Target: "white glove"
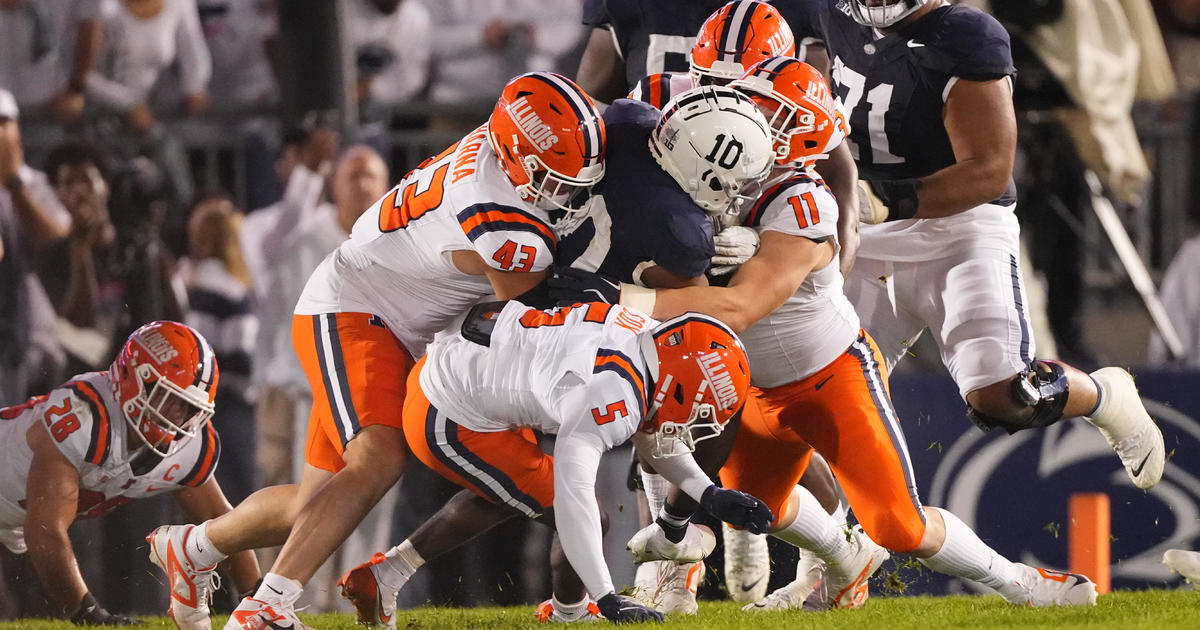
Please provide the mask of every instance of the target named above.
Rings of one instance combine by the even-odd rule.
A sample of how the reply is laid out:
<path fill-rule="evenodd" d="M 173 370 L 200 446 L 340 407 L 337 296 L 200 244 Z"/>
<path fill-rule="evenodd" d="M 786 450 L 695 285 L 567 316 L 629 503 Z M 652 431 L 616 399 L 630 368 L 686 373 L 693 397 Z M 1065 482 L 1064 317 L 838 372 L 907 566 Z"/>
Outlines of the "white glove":
<path fill-rule="evenodd" d="M 661 527 L 655 522 L 634 534 L 627 544 L 627 549 L 633 553 L 637 563 L 658 560 L 669 560 L 682 564 L 700 561 L 707 557 L 713 550 L 716 542 L 714 533 L 706 526 L 689 523 L 687 531 L 682 541 L 678 543 L 672 543 L 666 537 Z"/>
<path fill-rule="evenodd" d="M 720 231 L 714 238 L 714 242 L 716 254 L 712 259 L 712 267 L 709 272 L 714 275 L 723 275 L 731 273 L 757 253 L 760 242 L 758 232 L 751 228 L 740 226 L 731 226 Z"/>
<path fill-rule="evenodd" d="M 887 218 L 889 214 L 889 209 L 873 192 L 867 182 L 860 180 L 857 183 L 858 189 L 859 211 L 860 222 L 867 224 L 876 224 L 884 222 Z"/>

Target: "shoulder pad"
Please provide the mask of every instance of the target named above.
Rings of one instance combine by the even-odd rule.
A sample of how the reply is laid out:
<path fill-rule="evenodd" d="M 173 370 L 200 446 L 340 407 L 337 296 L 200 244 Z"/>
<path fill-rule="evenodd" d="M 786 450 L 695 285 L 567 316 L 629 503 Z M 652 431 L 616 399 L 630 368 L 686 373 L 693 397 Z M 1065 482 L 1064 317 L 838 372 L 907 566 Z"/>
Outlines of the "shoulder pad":
<path fill-rule="evenodd" d="M 641 100 L 635 100 L 628 98 L 615 99 L 602 115 L 606 127 L 629 124 L 653 129 L 662 113 L 657 108 L 650 104 Z M 651 75 L 655 76 L 671 76 L 669 75 Z"/>
<path fill-rule="evenodd" d="M 969 80 L 986 81 L 1012 75 L 1016 71 L 1013 64 L 1009 34 L 995 18 L 981 11 L 965 5 L 953 5 L 931 15 L 932 20 L 928 27 L 914 29 L 913 39 L 925 43 L 924 47 L 915 49 L 919 63 L 934 70 Z"/>
<path fill-rule="evenodd" d="M 103 397 L 93 384 L 84 380 L 75 380 L 63 385 L 70 393 L 70 407 L 62 411 L 57 418 L 50 418 L 51 422 L 47 427 L 60 450 L 76 465 L 86 463 L 98 466 L 104 462 L 111 450 L 113 427 Z M 54 414 L 56 407 L 49 407 L 46 414 Z"/>
<path fill-rule="evenodd" d="M 190 448 L 184 450 L 188 452 L 196 452 L 196 457 L 194 463 L 185 476 L 178 481 L 179 486 L 197 487 L 205 483 L 212 475 L 217 465 L 221 449 L 220 441 L 214 427 L 210 422 L 201 433 L 193 439 L 200 441 L 200 447 L 194 450 Z"/>

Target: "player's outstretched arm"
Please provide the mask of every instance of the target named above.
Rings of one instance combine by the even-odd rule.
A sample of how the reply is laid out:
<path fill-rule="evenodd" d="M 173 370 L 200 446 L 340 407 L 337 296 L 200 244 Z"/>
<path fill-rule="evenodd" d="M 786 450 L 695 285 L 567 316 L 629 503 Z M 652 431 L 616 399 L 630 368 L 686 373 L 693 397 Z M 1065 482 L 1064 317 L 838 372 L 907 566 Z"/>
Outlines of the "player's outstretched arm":
<path fill-rule="evenodd" d="M 624 97 L 627 92 L 625 80 L 625 64 L 617 48 L 612 30 L 602 27 L 592 28 L 575 80 L 581 88 L 595 100 L 605 103 Z"/>
<path fill-rule="evenodd" d="M 34 455 L 27 476 L 25 535 L 31 561 L 41 582 L 61 616 L 69 618 L 76 624 L 96 624 L 127 625 L 138 622 L 134 619 L 108 613 L 92 597 L 82 577 L 67 532 L 76 515 L 79 493 L 79 473 L 65 456 L 56 448 L 49 433 L 38 423 L 27 431 L 26 439 Z"/>
<path fill-rule="evenodd" d="M 185 488 L 173 494 L 175 499 L 191 523 L 201 523 L 220 516 L 232 510 L 232 507 L 221 490 L 215 477 L 211 477 L 203 484 L 194 488 Z M 221 563 L 232 578 L 238 593 L 244 593 L 252 589 L 261 576 L 261 571 L 256 556 L 252 550 L 246 550 L 233 554 Z"/>
<path fill-rule="evenodd" d="M 817 243 L 807 238 L 770 231 L 761 234 L 761 243 L 758 253 L 744 264 L 726 287 L 696 287 L 657 291 L 654 298 L 652 316 L 661 320 L 676 316 L 689 311 L 701 312 L 717 318 L 739 333 L 779 307 L 796 291 L 811 271 L 826 264 L 832 259 L 834 249 L 831 242 Z"/>

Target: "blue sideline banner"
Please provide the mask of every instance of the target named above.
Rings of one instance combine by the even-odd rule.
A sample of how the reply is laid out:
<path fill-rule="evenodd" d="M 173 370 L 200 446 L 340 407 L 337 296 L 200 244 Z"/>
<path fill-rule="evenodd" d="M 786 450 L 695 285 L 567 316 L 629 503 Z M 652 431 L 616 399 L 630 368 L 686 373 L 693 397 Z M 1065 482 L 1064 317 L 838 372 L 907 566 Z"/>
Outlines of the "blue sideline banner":
<path fill-rule="evenodd" d="M 1147 493 L 1132 484 L 1111 448 L 1095 428 L 1081 419 L 1061 422 L 1043 430 L 1026 430 L 1010 436 L 1002 430 L 983 433 L 966 418 L 965 405 L 947 375 L 899 374 L 892 379 L 891 392 L 906 433 L 921 496 L 926 504 L 947 508 L 973 527 L 986 542 L 1006 557 L 1033 565 L 1062 570 L 1068 569 L 1068 498 L 1075 493 L 1106 493 L 1111 501 L 1111 573 L 1113 589 L 1134 589 L 1178 585 L 1183 581 L 1160 562 L 1164 551 L 1170 548 L 1200 549 L 1200 372 L 1136 370 L 1136 382 L 1145 403 L 1164 434 L 1168 460 L 1162 481 Z M 904 585 L 904 594 L 971 592 L 966 582 L 945 578 L 901 559 L 883 568 L 893 586 Z M 896 589 L 872 589 L 884 595 L 896 593 Z"/>

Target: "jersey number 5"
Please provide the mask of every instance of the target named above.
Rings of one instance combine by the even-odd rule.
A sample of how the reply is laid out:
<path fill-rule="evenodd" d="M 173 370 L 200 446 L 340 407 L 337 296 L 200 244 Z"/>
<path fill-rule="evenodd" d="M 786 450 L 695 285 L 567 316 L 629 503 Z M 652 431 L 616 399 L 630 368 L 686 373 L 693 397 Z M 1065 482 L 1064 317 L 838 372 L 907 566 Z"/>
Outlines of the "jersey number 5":
<path fill-rule="evenodd" d="M 593 418 L 597 425 L 605 425 L 619 418 L 627 417 L 628 413 L 626 405 L 624 401 L 617 401 L 607 405 L 603 413 L 597 408 L 593 408 L 591 411 Z"/>

